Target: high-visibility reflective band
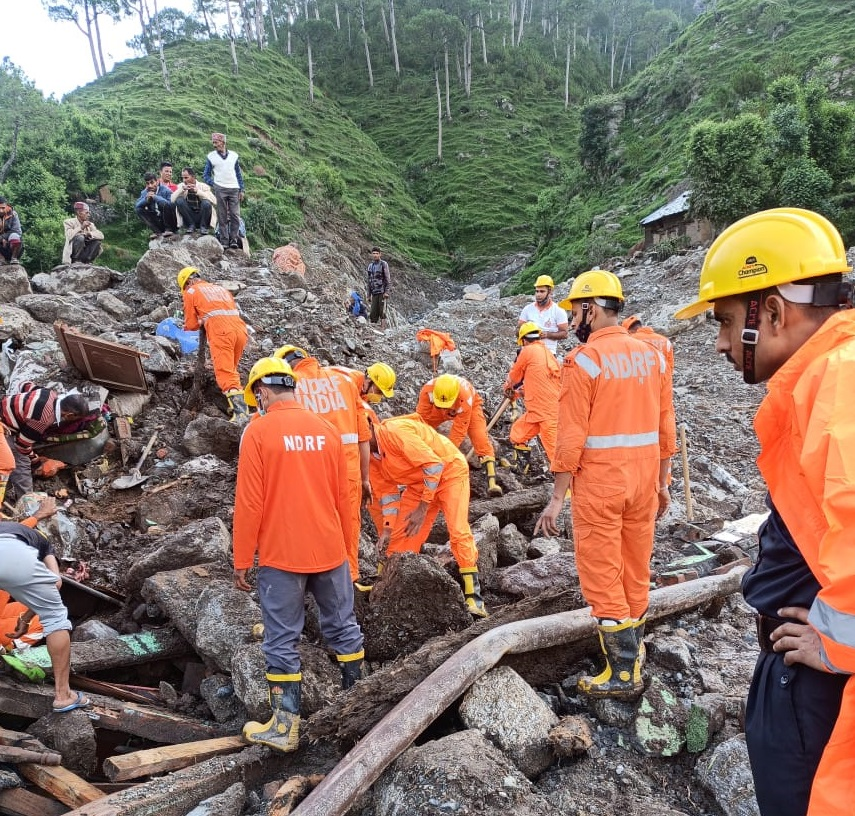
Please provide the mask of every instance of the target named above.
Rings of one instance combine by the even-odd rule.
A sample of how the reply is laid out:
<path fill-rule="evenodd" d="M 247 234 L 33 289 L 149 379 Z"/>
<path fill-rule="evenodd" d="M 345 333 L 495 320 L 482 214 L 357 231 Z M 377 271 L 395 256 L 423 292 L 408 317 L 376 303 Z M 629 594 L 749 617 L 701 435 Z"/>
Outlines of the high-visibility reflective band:
<path fill-rule="evenodd" d="M 379 504 L 382 506 L 393 503 L 398 501 L 401 496 L 393 494 L 388 494 L 383 496 L 379 500 Z"/>
<path fill-rule="evenodd" d="M 579 353 L 574 357 L 574 361 L 592 378 L 598 377 L 601 373 L 601 368 L 589 357 L 583 353 Z"/>
<path fill-rule="evenodd" d="M 271 682 L 291 682 L 300 681 L 302 676 L 301 673 L 286 674 L 270 673 L 266 673 L 266 679 Z"/>
<path fill-rule="evenodd" d="M 358 434 L 354 433 L 349 433 L 345 434 L 341 434 L 341 440 L 343 444 L 357 444 L 359 441 Z"/>
<path fill-rule="evenodd" d="M 382 509 L 382 516 L 389 516 L 398 515 L 399 511 L 397 505 L 396 507 L 386 508 Z"/>
<path fill-rule="evenodd" d="M 439 481 L 427 479 L 424 480 L 425 487 L 430 490 L 436 490 L 439 485 Z"/>
<path fill-rule="evenodd" d="M 621 434 L 597 436 L 588 436 L 585 442 L 585 448 L 592 449 L 633 448 L 642 447 L 659 443 L 659 434 L 657 430 L 652 432 L 636 434 Z"/>
<path fill-rule="evenodd" d="M 225 310 L 221 309 L 219 310 L 214 310 L 206 314 L 203 319 L 203 322 L 208 320 L 209 318 L 217 316 L 239 316 L 239 310 Z"/>
<path fill-rule="evenodd" d="M 441 463 L 436 463 L 438 464 L 423 467 L 423 472 L 427 475 L 435 475 L 441 473 L 445 466 Z"/>
<path fill-rule="evenodd" d="M 844 613 L 835 609 L 817 597 L 814 601 L 809 612 L 808 621 L 813 626 L 821 633 L 836 643 L 849 648 L 855 648 L 855 615 Z"/>
<path fill-rule="evenodd" d="M 336 655 L 337 661 L 341 663 L 350 662 L 358 660 L 364 659 L 364 649 L 354 653 L 348 654 L 340 654 Z"/>

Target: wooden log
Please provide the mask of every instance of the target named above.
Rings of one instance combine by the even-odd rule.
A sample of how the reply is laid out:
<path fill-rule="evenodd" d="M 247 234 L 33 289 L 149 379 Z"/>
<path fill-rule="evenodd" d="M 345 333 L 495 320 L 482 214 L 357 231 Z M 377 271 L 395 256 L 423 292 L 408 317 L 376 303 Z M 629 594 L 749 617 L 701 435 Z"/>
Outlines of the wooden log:
<path fill-rule="evenodd" d="M 35 751 L 46 751 L 50 750 L 42 743 L 30 734 L 24 732 L 20 732 L 0 727 L 0 745 L 26 748 Z"/>
<path fill-rule="evenodd" d="M 58 753 L 50 751 L 40 751 L 24 748 L 12 746 L 4 746 L 0 748 L 0 762 L 17 763 L 31 763 L 43 765 L 57 766 L 61 764 L 62 760 L 62 756 Z"/>
<path fill-rule="evenodd" d="M 104 695 L 119 700 L 147 705 L 164 705 L 164 701 L 157 689 L 145 689 L 136 692 L 135 687 L 124 684 L 114 684 L 96 680 L 79 675 L 71 674 L 70 683 L 72 688 Z"/>
<path fill-rule="evenodd" d="M 289 779 L 282 785 L 272 799 L 267 812 L 267 816 L 288 816 L 302 799 L 324 779 L 324 775 L 316 774 L 309 776 L 296 776 Z"/>
<path fill-rule="evenodd" d="M 20 764 L 17 769 L 19 773 L 38 787 L 69 807 L 75 808 L 104 797 L 106 795 L 82 778 L 61 766 L 57 767 L 29 764 Z"/>
<path fill-rule="evenodd" d="M 159 659 L 169 659 L 184 656 L 191 653 L 191 647 L 177 630 L 170 628 L 155 632 L 151 631 L 128 635 L 123 635 L 115 639 L 75 642 L 71 643 L 71 669 L 73 673 L 82 674 L 93 671 L 144 664 Z M 52 667 L 50 657 L 45 646 L 29 648 L 15 655 L 25 664 L 38 666 L 46 672 L 52 672 Z"/>
<path fill-rule="evenodd" d="M 68 813 L 68 807 L 57 801 L 21 788 L 14 788 L 0 791 L 0 813 L 10 816 L 61 816 Z"/>
<path fill-rule="evenodd" d="M 198 741 L 169 746 L 148 749 L 111 757 L 105 760 L 103 766 L 105 776 L 112 781 L 121 781 L 164 772 L 177 770 L 225 753 L 230 753 L 246 747 L 246 742 L 239 736 L 230 736 L 216 739 Z"/>

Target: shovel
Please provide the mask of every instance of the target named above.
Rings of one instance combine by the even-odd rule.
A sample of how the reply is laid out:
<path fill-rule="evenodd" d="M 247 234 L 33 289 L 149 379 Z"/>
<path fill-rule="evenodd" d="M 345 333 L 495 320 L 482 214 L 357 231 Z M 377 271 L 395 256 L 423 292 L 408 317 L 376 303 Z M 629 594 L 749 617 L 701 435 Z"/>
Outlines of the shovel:
<path fill-rule="evenodd" d="M 509 398 L 505 397 L 496 411 L 489 421 L 486 428 L 487 432 L 489 433 L 512 402 Z"/>
<path fill-rule="evenodd" d="M 133 469 L 126 475 L 119 477 L 112 482 L 112 488 L 118 490 L 128 489 L 143 483 L 150 477 L 148 476 L 142 476 L 140 469 L 153 447 L 157 437 L 157 430 L 149 440 L 139 459 Z"/>

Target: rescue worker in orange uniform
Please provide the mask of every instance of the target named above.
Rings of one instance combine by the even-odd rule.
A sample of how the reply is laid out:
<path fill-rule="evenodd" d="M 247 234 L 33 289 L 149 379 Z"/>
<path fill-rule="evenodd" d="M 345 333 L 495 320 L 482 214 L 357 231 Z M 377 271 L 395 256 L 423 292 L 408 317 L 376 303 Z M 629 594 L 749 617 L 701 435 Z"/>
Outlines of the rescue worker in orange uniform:
<path fill-rule="evenodd" d="M 331 366 L 331 369 L 348 377 L 354 384 L 362 400 L 366 405 L 366 410 L 371 421 L 380 422 L 371 406 L 381 403 L 383 398 L 391 399 L 394 395 L 394 388 L 396 381 L 396 375 L 392 367 L 385 363 L 377 362 L 371 365 L 364 371 L 343 366 Z"/>
<path fill-rule="evenodd" d="M 642 692 L 643 632 L 648 604 L 650 567 L 656 520 L 666 511 L 670 501 L 667 484 L 670 458 L 676 449 L 671 384 L 662 355 L 646 343 L 630 336 L 617 317 L 624 299 L 620 280 L 611 272 L 593 269 L 578 276 L 562 306 L 572 310 L 572 327 L 581 344 L 567 354 L 562 369 L 553 496 L 534 528 L 556 536 L 556 521 L 568 488 L 572 487 L 573 537 L 581 589 L 598 622 L 598 631 L 607 666 L 599 676 L 580 678 L 579 691 L 593 696 L 631 699 Z"/>
<path fill-rule="evenodd" d="M 26 619 L 27 607 L 23 604 L 13 601 L 8 592 L 0 590 L 0 647 L 8 651 L 17 648 L 16 641 L 21 641 L 30 645 L 37 645 L 43 638 L 43 628 L 37 614 L 28 621 Z M 25 633 L 14 639 L 9 635 L 15 631 L 21 618 L 26 622 L 26 628 Z"/>
<path fill-rule="evenodd" d="M 514 447 L 514 469 L 523 474 L 529 473 L 531 454 L 530 440 L 536 436 L 540 437 L 543 448 L 551 467 L 555 454 L 561 367 L 554 355 L 541 341 L 541 330 L 533 321 L 521 324 L 518 333 L 518 344 L 521 348 L 503 386 L 504 394 L 511 399 L 515 399 L 522 388 L 526 411 L 513 422 L 510 432 L 510 440 Z"/>
<path fill-rule="evenodd" d="M 468 464 L 458 449 L 445 437 L 426 424 L 417 413 L 391 418 L 371 427 L 371 480 L 382 510 L 383 525 L 378 544 L 378 551 L 381 555 L 404 551 L 419 552 L 429 533 L 438 512 L 442 509 L 446 522 L 452 551 L 461 575 L 467 607 L 474 616 L 485 617 L 487 613 L 481 594 L 477 563 L 478 553 L 468 520 L 470 490 Z"/>
<path fill-rule="evenodd" d="M 346 543 L 350 571 L 354 583 L 359 579 L 359 544 L 361 521 L 361 506 L 371 504 L 371 489 L 369 477 L 369 442 L 370 434 L 366 407 L 350 378 L 330 367 L 323 367 L 303 349 L 292 345 L 286 345 L 275 351 L 274 356 L 289 363 L 298 377 L 296 395 L 299 402 L 306 408 L 322 416 L 339 430 L 345 455 L 350 496 L 350 516 L 349 535 Z"/>
<path fill-rule="evenodd" d="M 486 428 L 486 421 L 483 410 L 483 399 L 470 382 L 464 378 L 451 374 L 442 374 L 426 383 L 421 389 L 416 410 L 419 416 L 434 429 L 451 419 L 452 425 L 448 435 L 449 439 L 458 449 L 468 435 L 476 454 L 486 470 L 488 482 L 488 493 L 492 496 L 502 496 L 502 488 L 496 483 L 496 466 L 495 451 Z"/>
<path fill-rule="evenodd" d="M 840 234 L 825 217 L 804 209 L 782 208 L 755 213 L 729 226 L 711 245 L 701 270 L 698 300 L 677 313 L 677 318 L 690 318 L 712 308 L 719 328 L 715 347 L 749 383 L 766 383 L 766 393 L 753 421 L 760 445 L 758 465 L 768 487 L 769 518 L 759 532 L 759 558 L 743 579 L 743 597 L 758 613 L 759 655 L 747 701 L 745 734 L 761 816 L 850 816 L 855 798 L 855 563 L 852 546 L 855 521 L 855 313 L 852 308 L 852 284 L 842 277 L 851 270 Z"/>
<path fill-rule="evenodd" d="M 360 676 L 364 655 L 362 633 L 353 613 L 353 588 L 349 573 L 345 543 L 350 533 L 350 499 L 343 447 L 336 427 L 302 406 L 295 395 L 297 380 L 289 364 L 278 358 L 263 358 L 252 367 L 244 394 L 247 405 L 257 407 L 260 416 L 244 430 L 239 453 L 233 528 L 234 578 L 236 588 L 248 592 L 247 572 L 258 558 L 258 590 L 264 626 L 262 646 L 267 666 L 266 672 L 272 716 L 268 723 L 247 722 L 242 731 L 247 742 L 264 744 L 284 753 L 298 748 L 301 692 L 301 662 L 297 648 L 304 625 L 306 591 L 312 592 L 318 607 L 321 632 L 337 657 L 344 689 L 351 687 Z"/>
<path fill-rule="evenodd" d="M 669 373 L 673 374 L 674 366 L 674 352 L 673 345 L 667 337 L 656 332 L 648 326 L 645 326 L 639 315 L 632 315 L 622 321 L 621 325 L 631 334 L 637 338 L 649 343 L 662 353 L 668 366 Z"/>
<path fill-rule="evenodd" d="M 224 287 L 202 280 L 197 267 L 185 267 L 177 274 L 177 284 L 182 293 L 184 316 L 184 327 L 185 331 L 204 330 L 210 350 L 216 382 L 228 401 L 232 421 L 241 421 L 249 417 L 237 368 L 247 342 L 247 329 L 232 295 Z"/>

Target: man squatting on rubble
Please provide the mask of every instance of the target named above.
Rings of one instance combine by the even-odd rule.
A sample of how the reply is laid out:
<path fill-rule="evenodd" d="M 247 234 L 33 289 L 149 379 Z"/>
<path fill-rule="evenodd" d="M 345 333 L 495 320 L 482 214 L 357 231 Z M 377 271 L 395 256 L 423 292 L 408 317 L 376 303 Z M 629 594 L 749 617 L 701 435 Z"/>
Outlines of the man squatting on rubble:
<path fill-rule="evenodd" d="M 62 257 L 62 264 L 68 264 L 77 263 L 90 264 L 101 254 L 104 235 L 91 221 L 90 208 L 86 202 L 80 201 L 74 203 L 73 208 L 76 215 L 63 221 L 63 225 L 65 240 Z"/>
<path fill-rule="evenodd" d="M 840 234 L 826 218 L 805 209 L 783 208 L 755 213 L 729 226 L 710 247 L 701 270 L 698 300 L 677 313 L 676 318 L 690 318 L 712 308 L 719 326 L 716 347 L 749 384 L 766 382 L 767 392 L 753 421 L 760 445 L 758 465 L 768 487 L 769 517 L 759 532 L 759 558 L 746 574 L 741 585 L 746 602 L 757 610 L 760 650 L 747 702 L 745 734 L 761 816 L 852 816 L 855 799 L 855 564 L 852 545 L 855 528 L 855 320 L 851 284 L 842 275 L 851 271 Z"/>
<path fill-rule="evenodd" d="M 0 521 L 0 587 L 26 606 L 28 611 L 19 616 L 15 630 L 7 634 L 14 640 L 26 634 L 33 618 L 38 615 L 41 621 L 53 670 L 55 691 L 52 709 L 54 713 L 63 713 L 89 706 L 92 702 L 80 692 L 72 692 L 69 685 L 71 648 L 69 633 L 72 627 L 58 590 L 61 583 L 58 564 L 50 541 L 34 527 L 40 521 L 56 513 L 56 501 L 51 497 L 42 500 L 33 515 L 21 522 Z"/>
<path fill-rule="evenodd" d="M 417 413 L 387 419 L 378 424 L 371 423 L 371 483 L 380 505 L 383 521 L 377 548 L 381 556 L 403 551 L 420 552 L 438 512 L 442 510 L 446 521 L 451 549 L 458 566 L 467 608 L 473 616 L 484 617 L 488 614 L 482 599 L 477 564 L 478 552 L 468 520 L 470 490 L 468 465 L 465 458 L 451 441 L 426 424 Z"/>
<path fill-rule="evenodd" d="M 359 578 L 359 540 L 362 504 L 370 505 L 372 496 L 369 478 L 370 438 L 366 408 L 353 381 L 343 374 L 330 367 L 323 367 L 303 349 L 292 345 L 285 345 L 276 350 L 274 356 L 289 363 L 297 376 L 296 398 L 304 408 L 322 416 L 339 431 L 347 467 L 347 476 L 350 498 L 349 511 L 351 515 L 346 546 L 351 578 L 356 583 Z"/>
<path fill-rule="evenodd" d="M 0 257 L 8 264 L 17 265 L 23 249 L 22 228 L 18 214 L 11 206 L 5 197 L 0 196 Z"/>
<path fill-rule="evenodd" d="M 516 472 L 526 475 L 529 471 L 531 460 L 531 447 L 528 443 L 538 435 L 551 468 L 555 455 L 558 415 L 558 404 L 561 368 L 553 353 L 549 351 L 541 340 L 542 330 L 533 322 L 526 322 L 519 326 L 517 343 L 521 347 L 502 388 L 507 398 L 515 401 L 521 388 L 526 411 L 514 421 L 510 429 L 509 440 L 513 446 L 513 461 L 511 465 Z"/>
<path fill-rule="evenodd" d="M 470 382 L 464 378 L 446 372 L 427 382 L 420 391 L 416 412 L 430 426 L 435 429 L 451 419 L 452 425 L 447 437 L 458 449 L 468 436 L 476 454 L 486 470 L 489 496 L 502 496 L 502 488 L 496 483 L 496 462 L 495 451 L 487 430 L 487 424 L 483 410 L 483 399 Z"/>
<path fill-rule="evenodd" d="M 643 636 L 649 593 L 650 561 L 654 544 L 655 520 L 665 512 L 670 502 L 667 484 L 670 458 L 676 450 L 676 432 L 670 379 L 663 356 L 648 344 L 634 338 L 617 321 L 624 298 L 620 281 L 611 271 L 591 270 L 577 277 L 563 306 L 572 310 L 572 328 L 581 344 L 566 354 L 562 369 L 556 454 L 552 466 L 556 476 L 552 497 L 533 530 L 558 535 L 556 524 L 568 488 L 572 488 L 573 536 L 581 590 L 598 622 L 598 631 L 607 666 L 600 675 L 579 679 L 579 691 L 592 696 L 632 699 L 643 691 L 641 671 L 644 659 Z"/>
<path fill-rule="evenodd" d="M 89 414 L 88 400 L 81 394 L 75 393 L 61 395 L 51 389 L 38 387 L 32 382 L 22 384 L 20 393 L 0 396 L 0 422 L 4 431 L 13 437 L 14 445 L 10 445 L 15 465 L 11 473 L 0 468 L 0 504 L 5 496 L 7 484 L 11 484 L 18 498 L 33 490 L 33 475 L 49 477 L 55 475 L 66 464 L 39 456 L 33 448 L 50 434 L 51 430 L 64 423 L 82 420 Z"/>
<path fill-rule="evenodd" d="M 248 722 L 242 730 L 246 741 L 264 744 L 283 752 L 296 751 L 299 742 L 301 667 L 297 646 L 304 626 L 304 601 L 306 590 L 312 593 L 318 606 L 320 629 L 329 646 L 335 651 L 346 690 L 360 678 L 364 655 L 362 634 L 353 611 L 353 590 L 345 544 L 350 535 L 351 509 L 345 459 L 339 434 L 325 419 L 301 406 L 296 397 L 297 378 L 288 363 L 278 358 L 263 358 L 252 367 L 244 394 L 246 404 L 257 407 L 260 415 L 244 431 L 239 452 L 233 529 L 234 581 L 238 590 L 251 591 L 246 575 L 258 554 L 258 590 L 264 627 L 262 647 L 267 664 L 266 672 L 272 716 L 268 723 Z"/>
<path fill-rule="evenodd" d="M 202 280 L 197 267 L 185 267 L 177 274 L 177 285 L 182 294 L 185 331 L 204 330 L 210 350 L 216 380 L 228 403 L 232 422 L 249 418 L 249 411 L 245 403 L 237 367 L 247 342 L 247 328 L 231 293 L 222 286 Z"/>

